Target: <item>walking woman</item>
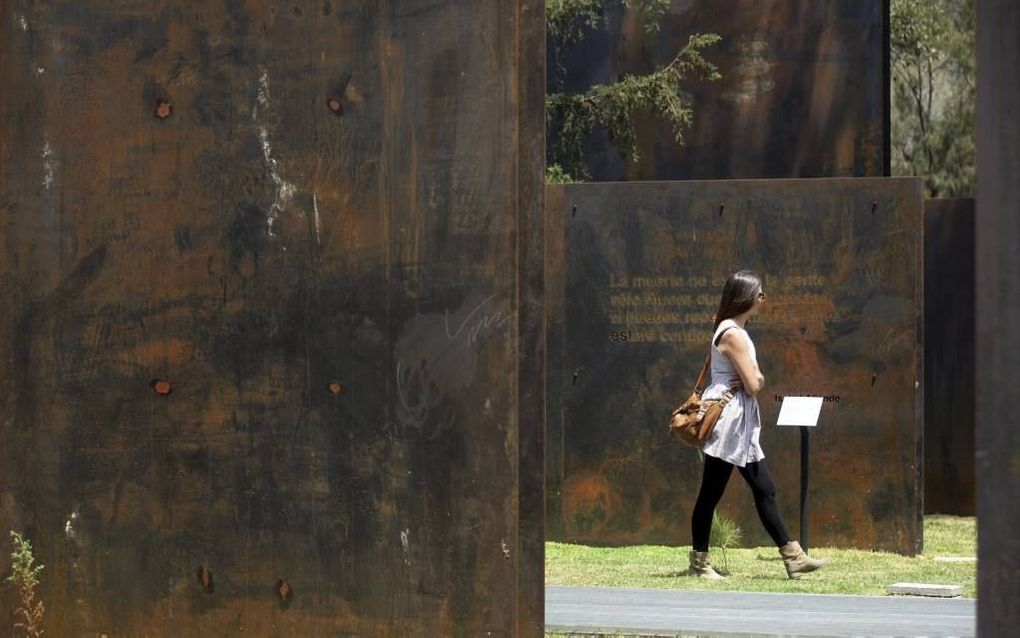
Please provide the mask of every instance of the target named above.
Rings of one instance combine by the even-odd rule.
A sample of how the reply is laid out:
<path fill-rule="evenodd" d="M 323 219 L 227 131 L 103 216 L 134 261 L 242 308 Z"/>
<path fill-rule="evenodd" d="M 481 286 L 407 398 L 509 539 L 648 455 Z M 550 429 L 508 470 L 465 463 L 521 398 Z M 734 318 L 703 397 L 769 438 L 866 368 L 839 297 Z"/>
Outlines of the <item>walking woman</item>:
<path fill-rule="evenodd" d="M 755 347 L 745 328 L 748 319 L 759 313 L 766 299 L 761 278 L 752 271 L 742 270 L 729 277 L 725 284 L 715 322 L 715 332 L 712 339 L 710 384 L 703 393 L 702 399 L 719 399 L 728 390 L 733 391 L 733 398 L 724 409 L 713 431 L 703 447 L 704 463 L 702 482 L 692 516 L 692 548 L 689 574 L 714 580 L 723 578 L 711 566 L 708 554 L 710 533 L 714 512 L 723 494 L 734 466 L 751 488 L 758 514 L 766 530 L 779 549 L 789 578 L 799 578 L 801 574 L 817 570 L 828 561 L 809 558 L 796 540 L 791 539 L 780 516 L 776 501 L 776 489 L 759 442 L 761 426 L 757 394 L 762 391 L 765 381 L 757 363 Z"/>

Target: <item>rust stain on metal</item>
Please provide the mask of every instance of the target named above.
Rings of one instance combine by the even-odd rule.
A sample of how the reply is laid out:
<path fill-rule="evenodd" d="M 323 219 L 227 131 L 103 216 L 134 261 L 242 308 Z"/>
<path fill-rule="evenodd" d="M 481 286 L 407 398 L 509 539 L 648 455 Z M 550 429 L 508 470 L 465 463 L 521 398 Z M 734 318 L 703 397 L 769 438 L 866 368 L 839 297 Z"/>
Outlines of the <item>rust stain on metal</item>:
<path fill-rule="evenodd" d="M 201 565 L 197 571 L 197 578 L 199 583 L 204 591 L 209 594 L 214 593 L 215 586 L 212 572 L 205 565 Z"/>
<path fill-rule="evenodd" d="M 718 33 L 723 42 L 704 51 L 705 58 L 716 64 L 722 76 L 718 81 L 690 81 L 684 85 L 696 115 L 680 146 L 668 124 L 648 114 L 636 118 L 639 159 L 636 164 L 618 156 L 602 139 L 592 136 L 589 167 L 596 181 L 866 176 L 883 176 L 886 150 L 884 97 L 887 81 L 883 67 L 884 0 L 818 0 L 795 2 L 788 0 L 689 0 L 675 3 L 662 20 L 658 36 L 648 38 L 641 8 L 605 2 L 606 33 L 560 51 L 556 63 L 566 70 L 561 81 L 572 90 L 615 81 L 623 75 L 648 73 L 670 62 L 692 33 Z M 550 69 L 549 91 L 560 90 Z"/>
<path fill-rule="evenodd" d="M 173 390 L 172 384 L 167 379 L 154 379 L 150 384 L 153 389 L 158 395 L 165 396 L 169 395 Z"/>
<path fill-rule="evenodd" d="M 337 380 L 332 380 L 327 383 L 327 390 L 331 396 L 340 396 L 345 392 L 345 387 L 343 383 Z"/>
<path fill-rule="evenodd" d="M 275 591 L 279 600 L 281 607 L 285 609 L 290 605 L 294 596 L 294 591 L 290 584 L 285 579 L 279 579 L 275 586 Z"/>
<path fill-rule="evenodd" d="M 670 441 L 663 425 L 669 410 L 686 397 L 703 363 L 723 282 L 735 269 L 752 268 L 765 276 L 766 310 L 749 326 L 769 388 L 760 401 L 763 445 L 777 482 L 788 526 L 797 534 L 796 506 L 799 484 L 799 441 L 795 429 L 774 427 L 782 396 L 812 394 L 826 398 L 818 429 L 812 433 L 811 538 L 815 544 L 872 548 L 915 554 L 921 540 L 921 407 L 915 381 L 922 371 L 918 340 L 921 318 L 921 191 L 918 179 L 771 180 L 549 185 L 547 220 L 565 220 L 549 237 L 549 349 L 547 505 L 548 539 L 605 544 L 689 544 L 689 518 L 700 479 L 699 455 Z M 727 491 L 721 508 L 739 523 L 751 543 L 768 544 L 747 489 L 735 482 Z M 740 202 L 739 214 L 716 215 L 721 202 Z M 569 221 L 570 205 L 584 207 L 586 215 Z M 884 215 L 870 215 L 871 204 L 877 201 Z"/>
<path fill-rule="evenodd" d="M 173 111 L 173 107 L 171 102 L 161 99 L 156 102 L 154 109 L 154 116 L 159 119 L 166 119 L 172 115 Z"/>
<path fill-rule="evenodd" d="M 524 589 L 541 592 L 541 562 L 506 561 L 490 548 L 541 537 L 541 524 L 516 525 L 520 493 L 541 494 L 541 483 L 517 469 L 542 460 L 517 455 L 521 429 L 541 426 L 518 411 L 518 389 L 542 384 L 519 372 L 531 349 L 519 344 L 518 305 L 535 286 L 517 274 L 525 236 L 543 211 L 521 192 L 541 188 L 541 178 L 506 179 L 529 172 L 521 157 L 541 154 L 542 98 L 523 101 L 518 87 L 542 82 L 541 48 L 517 49 L 529 37 L 518 20 L 542 13 L 538 0 L 474 3 L 441 0 L 427 11 L 390 10 L 375 2 L 303 3 L 299 20 L 288 3 L 213 1 L 54 0 L 26 11 L 27 32 L 14 20 L 0 20 L 0 281 L 5 312 L 0 313 L 1 446 L 10 453 L 0 475 L 0 529 L 21 528 L 32 520 L 33 543 L 47 559 L 47 635 L 475 635 L 479 627 L 519 627 Z M 443 312 L 495 293 L 511 322 L 503 332 L 452 343 L 442 329 Z M 385 543 L 408 526 L 422 530 L 419 559 L 406 566 Z M 329 96 L 347 112 L 344 126 L 322 126 Z M 65 531 L 69 503 L 81 504 L 72 541 Z M 395 373 L 402 362 L 421 372 L 409 386 Z M 338 84 L 338 63 L 359 85 Z M 9 600 L 0 596 L 0 618 L 10 618 Z M 458 135 L 469 121 L 474 142 Z M 282 614 L 276 600 L 295 602 Z"/>

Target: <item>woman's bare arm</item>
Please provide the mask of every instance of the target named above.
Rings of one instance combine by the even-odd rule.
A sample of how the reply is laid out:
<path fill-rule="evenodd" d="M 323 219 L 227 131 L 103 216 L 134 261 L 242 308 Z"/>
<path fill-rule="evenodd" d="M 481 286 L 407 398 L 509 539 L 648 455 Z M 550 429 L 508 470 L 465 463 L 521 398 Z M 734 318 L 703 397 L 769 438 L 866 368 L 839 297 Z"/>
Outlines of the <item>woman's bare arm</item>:
<path fill-rule="evenodd" d="M 739 329 L 735 328 L 726 331 L 719 340 L 718 349 L 731 360 L 742 380 L 743 388 L 748 394 L 756 395 L 764 388 L 764 377 L 756 363 L 752 359 L 745 339 Z"/>

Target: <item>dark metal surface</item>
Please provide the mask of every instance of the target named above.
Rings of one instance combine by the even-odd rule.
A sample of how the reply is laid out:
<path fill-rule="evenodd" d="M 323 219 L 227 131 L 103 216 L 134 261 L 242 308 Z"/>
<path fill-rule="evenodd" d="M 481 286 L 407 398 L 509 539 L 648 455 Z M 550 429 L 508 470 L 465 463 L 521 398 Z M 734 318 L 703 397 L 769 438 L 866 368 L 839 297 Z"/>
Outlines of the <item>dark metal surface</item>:
<path fill-rule="evenodd" d="M 541 626 L 542 452 L 542 4 L 534 0 L 463 2 L 386 1 L 214 2 L 2 2 L 0 6 L 0 292 L 4 300 L 0 326 L 0 534 L 18 528 L 32 540 L 42 564 L 47 635 L 534 636 Z M 10 628 L 11 599 L 5 599 L 0 622 Z"/>
<path fill-rule="evenodd" d="M 518 448 L 518 543 L 517 560 L 518 636 L 539 636 L 544 634 L 545 524 L 545 425 L 546 369 L 545 262 L 545 112 L 544 107 L 545 7 L 543 2 L 520 2 L 517 51 L 518 69 L 517 209 L 517 344 L 518 368 L 517 372 Z M 496 162 L 501 154 L 490 148 L 489 160 Z"/>
<path fill-rule="evenodd" d="M 1020 82 L 1016 79 L 1020 62 L 1020 4 L 1006 0 L 977 0 L 978 85 L 977 106 L 978 191 L 976 223 L 976 334 L 975 345 L 977 513 L 979 522 L 978 555 L 978 633 L 982 636 L 1011 636 L 1020 624 L 1020 533 L 1020 432 L 1017 427 L 1017 377 L 1020 366 L 1020 186 L 1020 132 L 1015 115 L 1020 112 Z"/>
<path fill-rule="evenodd" d="M 921 296 L 921 187 L 918 179 L 849 179 L 569 185 L 547 187 L 549 278 L 548 538 L 608 544 L 639 543 L 689 544 L 689 517 L 702 471 L 697 452 L 668 439 L 665 428 L 667 411 L 687 396 L 706 353 L 722 284 L 729 273 L 746 266 L 763 272 L 769 297 L 766 312 L 749 326 L 768 385 L 761 399 L 764 448 L 779 487 L 780 507 L 791 531 L 796 529 L 799 465 L 797 428 L 777 428 L 778 397 L 793 393 L 828 396 L 812 439 L 810 536 L 814 547 L 832 545 L 875 548 L 913 554 L 921 549 L 922 517 L 920 348 Z M 747 543 L 768 545 L 746 487 L 733 478 L 720 511 L 740 523 Z"/>
<path fill-rule="evenodd" d="M 806 427 L 797 427 L 800 432 L 800 504 L 799 531 L 800 543 L 805 552 L 809 551 L 810 545 L 809 501 L 810 483 L 810 430 Z"/>
<path fill-rule="evenodd" d="M 657 34 L 647 33 L 637 9 L 622 10 L 620 2 L 606 2 L 607 27 L 549 60 L 549 91 L 559 90 L 553 74 L 560 65 L 565 90 L 580 91 L 592 84 L 616 81 L 622 74 L 647 73 L 670 62 L 692 33 L 718 33 L 724 41 L 706 50 L 705 57 L 718 66 L 723 78 L 715 82 L 692 81 L 687 89 L 693 100 L 694 116 L 684 147 L 676 147 L 670 127 L 650 117 L 641 117 L 637 126 L 641 159 L 635 164 L 624 160 L 600 138 L 594 139 L 589 153 L 591 173 L 597 181 L 666 179 L 873 176 L 888 175 L 888 42 L 887 33 L 888 0 L 697 0 L 673 3 Z"/>
<path fill-rule="evenodd" d="M 974 199 L 934 200 L 925 200 L 924 337 L 925 381 L 924 431 L 925 439 L 925 512 L 970 516 L 975 515 L 974 418 L 974 262 Z"/>

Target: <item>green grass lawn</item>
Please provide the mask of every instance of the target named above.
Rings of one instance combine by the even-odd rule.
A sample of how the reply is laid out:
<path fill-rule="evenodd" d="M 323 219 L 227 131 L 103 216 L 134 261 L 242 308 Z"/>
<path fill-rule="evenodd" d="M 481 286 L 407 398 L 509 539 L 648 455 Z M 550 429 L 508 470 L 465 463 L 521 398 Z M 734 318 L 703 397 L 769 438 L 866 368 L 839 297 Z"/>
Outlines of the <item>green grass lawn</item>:
<path fill-rule="evenodd" d="M 776 549 L 772 547 L 726 550 L 726 561 L 718 548 L 712 548 L 712 561 L 716 569 L 729 575 L 726 580 L 717 582 L 686 576 L 688 547 L 643 546 L 608 548 L 546 542 L 546 585 L 562 585 L 761 592 L 872 595 L 886 595 L 886 586 L 898 582 L 915 582 L 962 585 L 964 597 L 975 598 L 976 563 L 946 563 L 933 560 L 938 556 L 976 556 L 976 523 L 973 517 L 927 516 L 924 525 L 924 554 L 910 558 L 891 553 L 821 547 L 810 549 L 811 556 L 829 558 L 832 562 L 823 570 L 804 576 L 800 581 L 788 579 Z"/>

